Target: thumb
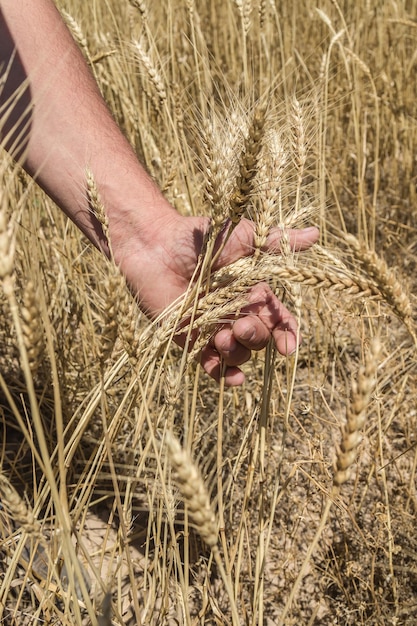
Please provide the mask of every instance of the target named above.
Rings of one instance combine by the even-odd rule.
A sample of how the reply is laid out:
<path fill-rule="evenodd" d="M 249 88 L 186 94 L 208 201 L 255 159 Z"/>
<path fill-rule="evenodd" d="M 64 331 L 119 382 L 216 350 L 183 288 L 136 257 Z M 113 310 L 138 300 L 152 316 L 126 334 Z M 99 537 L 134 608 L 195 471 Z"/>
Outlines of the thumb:
<path fill-rule="evenodd" d="M 230 233 L 230 222 L 219 236 L 216 246 L 217 250 L 220 250 L 214 266 L 214 270 L 231 264 L 240 258 L 253 255 L 255 248 L 255 223 L 247 219 L 242 219 L 236 227 Z M 309 227 L 304 229 L 289 229 L 285 231 L 279 228 L 274 228 L 269 231 L 265 246 L 261 249 L 266 252 L 270 252 L 279 254 L 281 250 L 281 244 L 285 232 L 286 243 L 293 251 L 301 251 L 306 250 L 316 243 L 320 234 L 316 227 Z"/>

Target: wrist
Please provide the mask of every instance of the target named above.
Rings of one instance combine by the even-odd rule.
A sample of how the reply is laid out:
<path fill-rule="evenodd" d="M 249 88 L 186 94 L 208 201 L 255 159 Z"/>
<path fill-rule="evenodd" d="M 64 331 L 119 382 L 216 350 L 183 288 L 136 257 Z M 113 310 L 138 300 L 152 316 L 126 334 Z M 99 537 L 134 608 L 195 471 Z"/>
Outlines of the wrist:
<path fill-rule="evenodd" d="M 122 182 L 118 181 L 117 189 L 103 187 L 103 198 L 108 226 L 109 245 L 115 261 L 123 271 L 124 266 L 128 263 L 132 256 L 157 246 L 164 238 L 164 234 L 172 228 L 174 223 L 181 217 L 168 201 L 164 197 L 156 185 L 145 173 L 141 172 L 137 185 L 124 186 Z M 108 255 L 108 250 L 102 250 Z"/>

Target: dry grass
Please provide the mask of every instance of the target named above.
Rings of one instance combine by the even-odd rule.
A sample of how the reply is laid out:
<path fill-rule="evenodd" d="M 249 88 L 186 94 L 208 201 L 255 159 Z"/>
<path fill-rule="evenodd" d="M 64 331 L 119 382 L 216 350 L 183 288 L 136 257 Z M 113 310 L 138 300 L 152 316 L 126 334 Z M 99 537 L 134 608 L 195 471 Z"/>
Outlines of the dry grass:
<path fill-rule="evenodd" d="M 0 622 L 12 625 L 46 624 L 69 625 L 272 624 L 414 624 L 417 618 L 416 468 L 417 446 L 415 309 L 417 90 L 417 3 L 353 2 L 295 3 L 177 0 L 173 2 L 60 0 L 66 20 L 92 69 L 115 117 L 170 201 L 184 214 L 207 214 L 214 220 L 199 286 L 208 294 L 197 303 L 193 289 L 165 319 L 151 324 L 138 312 L 117 271 L 88 244 L 51 202 L 4 157 L 0 171 L 1 399 Z M 207 338 L 217 322 L 244 305 L 247 287 L 267 279 L 300 317 L 304 341 L 296 355 L 283 359 L 270 347 L 245 366 L 247 381 L 241 389 L 228 390 L 211 382 L 171 341 L 180 317 L 189 316 Z M 212 276 L 209 257 L 214 238 L 227 216 L 235 222 L 244 214 L 256 223 L 256 254 Z M 321 228 L 321 243 L 304 255 L 292 255 L 284 244 L 281 260 L 260 252 L 270 226 L 297 227 L 314 222 Z M 105 226 L 105 213 L 91 173 L 86 172 L 90 203 Z M 367 357 L 376 336 L 382 352 L 373 361 Z"/>

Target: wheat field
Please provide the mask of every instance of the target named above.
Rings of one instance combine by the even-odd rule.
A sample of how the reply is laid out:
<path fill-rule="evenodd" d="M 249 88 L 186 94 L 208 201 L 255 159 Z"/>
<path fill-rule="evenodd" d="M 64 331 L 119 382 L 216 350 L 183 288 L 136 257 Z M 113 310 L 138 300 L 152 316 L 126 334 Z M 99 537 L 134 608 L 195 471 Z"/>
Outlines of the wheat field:
<path fill-rule="evenodd" d="M 287 3 L 274 0 L 93 0 L 59 0 L 58 5 L 119 125 L 170 202 L 184 215 L 210 215 L 216 229 L 228 218 L 250 217 L 256 224 L 256 253 L 207 278 L 207 296 L 184 304 L 182 310 L 201 333 L 194 354 L 217 325 L 243 307 L 248 287 L 265 279 L 298 318 L 304 342 L 293 356 L 281 357 L 271 344 L 244 366 L 246 382 L 230 389 L 209 379 L 192 354 L 183 353 L 172 341 L 178 319 L 178 309 L 153 324 L 140 312 L 117 269 L 97 251 L 4 152 L 0 164 L 0 242 L 1 252 L 0 381 L 1 452 L 0 495 L 0 623 L 8 625 L 106 626 L 173 625 L 405 625 L 417 622 L 417 403 L 416 339 L 417 121 L 417 2 L 411 0 L 358 2 L 329 0 Z M 309 251 L 293 255 L 284 241 L 280 258 L 261 252 L 270 227 L 297 228 L 313 224 L 320 228 L 320 241 Z"/>

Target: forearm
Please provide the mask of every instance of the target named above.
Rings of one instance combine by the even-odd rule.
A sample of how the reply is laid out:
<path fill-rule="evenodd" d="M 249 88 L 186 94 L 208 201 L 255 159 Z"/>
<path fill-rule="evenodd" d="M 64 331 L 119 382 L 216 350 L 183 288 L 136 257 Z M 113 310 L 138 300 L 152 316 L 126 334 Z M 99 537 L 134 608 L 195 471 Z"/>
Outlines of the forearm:
<path fill-rule="evenodd" d="M 22 155 L 23 166 L 81 229 L 93 243 L 107 252 L 105 241 L 99 224 L 92 214 L 86 194 L 86 169 L 91 171 L 106 208 L 112 244 L 119 250 L 126 248 L 130 241 L 146 232 L 147 226 L 170 215 L 173 210 L 143 169 L 130 146 L 110 115 L 84 59 L 51 0 L 0 0 L 0 64 L 3 75 L 8 71 L 6 86 L 0 94 L 2 117 L 8 121 L 3 127 L 2 139 L 8 149 L 13 151 L 13 140 L 25 149 Z M 24 94 L 18 101 L 6 103 L 8 97 L 19 89 Z M 24 91 L 25 80 L 29 88 Z M 15 49 L 17 54 L 11 64 Z"/>

